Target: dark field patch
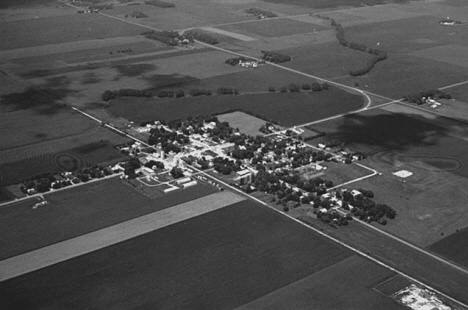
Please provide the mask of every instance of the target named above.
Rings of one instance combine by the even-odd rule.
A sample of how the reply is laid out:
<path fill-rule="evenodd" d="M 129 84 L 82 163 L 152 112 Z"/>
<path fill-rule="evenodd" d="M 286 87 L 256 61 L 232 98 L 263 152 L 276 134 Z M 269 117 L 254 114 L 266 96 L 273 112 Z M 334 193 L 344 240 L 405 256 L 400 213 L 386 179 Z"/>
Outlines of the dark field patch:
<path fill-rule="evenodd" d="M 52 4 L 57 2 L 54 0 L 3 0 L 1 1 L 0 2 L 0 9 L 15 8 L 27 7 L 39 5 Z"/>
<path fill-rule="evenodd" d="M 126 65 L 119 65 L 115 67 L 120 74 L 127 77 L 135 77 L 152 71 L 156 69 L 156 66 L 152 64 L 130 64 Z"/>
<path fill-rule="evenodd" d="M 16 197 L 11 193 L 5 188 L 1 187 L 0 187 L 0 202 L 3 202 L 14 199 Z"/>
<path fill-rule="evenodd" d="M 450 135 L 451 128 L 439 126 L 436 120 L 429 120 L 419 116 L 409 116 L 402 113 L 393 113 L 376 110 L 343 117 L 345 118 L 310 127 L 313 129 L 327 132 L 326 138 L 336 139 L 364 152 L 378 160 L 392 165 L 397 160 L 407 161 L 412 160 L 421 161 L 436 168 L 468 177 L 468 145 L 465 141 Z"/>
<path fill-rule="evenodd" d="M 47 17 L 26 20 L 6 22 L 2 23 L 2 31 L 0 32 L 1 50 L 5 50 L 44 45 L 55 44 L 93 39 L 100 39 L 114 37 L 137 35 L 141 33 L 141 27 L 125 23 L 94 14 L 77 14 L 70 15 Z"/>
<path fill-rule="evenodd" d="M 333 8 L 342 6 L 346 7 L 350 6 L 355 7 L 366 5 L 377 5 L 389 3 L 405 3 L 409 0 L 262 0 L 266 2 L 285 4 L 290 4 L 307 7 L 320 9 L 323 8 Z"/>
<path fill-rule="evenodd" d="M 59 308 L 78 309 L 85 307 L 102 308 L 213 309 L 231 309 L 251 301 L 349 257 L 351 252 L 334 244 L 327 239 L 269 209 L 249 201 L 244 201 L 210 213 L 188 220 L 41 270 L 0 283 L 0 301 L 9 308 L 34 309 Z"/>
<path fill-rule="evenodd" d="M 235 109 L 241 109 L 277 121 L 286 126 L 300 124 L 346 112 L 359 109 L 362 105 L 362 97 L 348 93 L 333 87 L 326 91 L 311 93 L 273 93 L 231 96 L 219 96 L 197 97 L 164 100 L 137 98 L 121 98 L 111 101 L 110 106 L 111 113 L 138 122 L 154 119 L 164 119 L 168 120 L 206 114 L 220 113 Z"/>
<path fill-rule="evenodd" d="M 2 134 L 2 139 L 0 139 L 0 150 L 2 150 L 46 141 L 78 134 L 92 130 L 99 126 L 98 124 L 92 121 L 72 110 L 68 108 L 63 108 L 51 115 L 35 113 L 35 109 L 21 110 L 5 113 L 0 113 L 0 131 Z"/>
<path fill-rule="evenodd" d="M 8 112 L 21 110 L 32 109 L 39 114 L 48 115 L 55 114 L 66 106 L 61 101 L 64 97 L 73 92 L 66 88 L 59 88 L 49 89 L 41 87 L 31 87 L 22 92 L 5 95 L 0 99 L 0 107 L 3 112 Z"/>
<path fill-rule="evenodd" d="M 468 228 L 464 228 L 457 232 L 452 234 L 429 246 L 428 249 L 435 253 L 440 255 L 463 266 L 468 267 Z"/>
<path fill-rule="evenodd" d="M 352 309 L 372 310 L 375 309 L 390 310 L 399 309 L 403 310 L 407 308 L 398 303 L 389 296 L 385 296 L 372 289 L 373 286 L 393 275 L 394 273 L 378 265 L 359 256 L 355 255 L 332 266 L 316 273 L 299 281 L 258 299 L 237 309 L 238 310 L 250 310 L 301 309 L 341 309 L 345 310 Z"/>
<path fill-rule="evenodd" d="M 96 75 L 94 72 L 88 72 L 84 74 L 82 79 L 81 84 L 87 85 L 90 84 L 94 84 L 98 83 L 102 81 L 102 79 L 97 76 Z"/>
<path fill-rule="evenodd" d="M 166 194 L 154 199 L 150 199 L 133 189 L 131 185 L 127 184 L 117 178 L 69 189 L 45 196 L 49 204 L 36 209 L 31 208 L 36 201 L 33 199 L 0 208 L 0 232 L 2 236 L 0 255 L 0 260 L 72 238 L 122 222 L 205 196 L 216 191 L 213 187 L 202 184 L 174 193 Z M 11 225 L 14 221 L 15 225 Z"/>

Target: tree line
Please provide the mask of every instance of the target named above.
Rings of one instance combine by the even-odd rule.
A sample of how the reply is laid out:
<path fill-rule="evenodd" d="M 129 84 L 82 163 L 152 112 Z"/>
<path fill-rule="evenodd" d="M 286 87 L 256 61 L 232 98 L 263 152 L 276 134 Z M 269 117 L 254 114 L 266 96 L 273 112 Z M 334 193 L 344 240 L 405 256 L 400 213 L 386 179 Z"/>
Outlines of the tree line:
<path fill-rule="evenodd" d="M 349 73 L 352 76 L 359 76 L 364 75 L 371 71 L 376 64 L 381 61 L 387 59 L 387 53 L 379 49 L 375 49 L 367 46 L 366 45 L 348 41 L 345 36 L 345 32 L 341 24 L 337 22 L 333 19 L 327 16 L 323 16 L 317 15 L 320 17 L 331 21 L 331 25 L 335 28 L 336 37 L 340 45 L 344 47 L 359 51 L 362 51 L 375 56 L 367 62 L 366 66 L 362 68 L 354 70 L 350 70 Z"/>
<path fill-rule="evenodd" d="M 261 52 L 262 54 L 261 58 L 265 60 L 265 61 L 269 61 L 275 63 L 282 63 L 287 62 L 292 60 L 291 56 L 283 54 L 276 52 L 270 51 L 266 51 L 262 50 Z"/>
<path fill-rule="evenodd" d="M 410 94 L 403 97 L 403 99 L 411 103 L 415 103 L 419 105 L 424 104 L 429 99 L 451 99 L 452 97 L 451 95 L 442 91 L 438 89 L 429 89 L 431 90 L 420 91 L 422 92 Z"/>
<path fill-rule="evenodd" d="M 145 4 L 155 6 L 162 8 L 171 8 L 175 7 L 175 4 L 173 3 L 160 0 L 146 0 L 145 3 Z"/>

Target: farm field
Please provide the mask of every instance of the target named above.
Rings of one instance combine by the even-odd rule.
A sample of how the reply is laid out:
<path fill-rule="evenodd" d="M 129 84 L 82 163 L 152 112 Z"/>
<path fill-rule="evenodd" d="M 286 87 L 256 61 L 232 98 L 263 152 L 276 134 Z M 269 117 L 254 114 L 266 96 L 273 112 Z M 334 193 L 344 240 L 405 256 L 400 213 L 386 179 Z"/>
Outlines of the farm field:
<path fill-rule="evenodd" d="M 190 116 L 209 114 L 219 114 L 237 109 L 241 109 L 271 119 L 278 121 L 281 125 L 288 126 L 296 125 L 338 114 L 359 109 L 362 105 L 362 98 L 332 87 L 327 91 L 312 93 L 273 93 L 230 96 L 216 96 L 170 99 L 159 100 L 155 99 L 127 98 L 118 98 L 111 101 L 109 110 L 114 116 L 127 118 L 136 122 L 142 122 L 151 119 L 164 119 L 169 120 L 179 118 L 184 119 Z"/>
<path fill-rule="evenodd" d="M 237 24 L 221 26 L 216 27 L 228 31 L 236 32 L 247 35 L 255 35 L 263 37 L 272 37 L 285 36 L 289 35 L 319 31 L 327 29 L 327 28 L 316 24 L 312 24 L 295 20 L 287 18 L 285 19 L 277 19 L 265 20 L 260 22 L 250 23 Z"/>
<path fill-rule="evenodd" d="M 217 116 L 220 122 L 228 122 L 232 128 L 239 128 L 240 132 L 251 136 L 264 135 L 259 130 L 261 126 L 265 125 L 265 121 L 247 114 L 243 112 L 230 112 L 232 113 L 222 114 Z"/>
<path fill-rule="evenodd" d="M 313 226 L 357 249 L 362 251 L 397 270 L 428 284 L 432 287 L 466 304 L 468 297 L 465 289 L 468 284 L 468 275 L 464 272 L 442 263 L 433 258 L 378 232 L 354 221 L 345 227 L 333 228 L 329 225 L 311 218 L 307 221 Z M 392 225 L 391 221 L 388 225 Z"/>
<path fill-rule="evenodd" d="M 20 21 L 2 22 L 1 25 L 0 39 L 3 43 L 0 50 L 7 50 L 41 45 L 54 44 L 92 39 L 99 39 L 140 34 L 142 30 L 141 26 L 130 25 L 95 14 L 75 14 L 73 15 L 65 15 L 24 20 Z M 20 40 L 16 37 L 19 33 L 27 34 Z"/>
<path fill-rule="evenodd" d="M 154 41 L 146 40 L 135 37 L 128 37 L 128 42 L 124 44 L 126 38 L 123 39 L 121 44 L 116 42 L 114 44 L 97 48 L 89 48 L 75 51 L 52 53 L 41 55 L 18 58 L 11 60 L 12 63 L 24 66 L 30 68 L 35 65 L 40 64 L 45 64 L 51 61 L 51 57 L 54 62 L 60 61 L 70 65 L 74 65 L 82 63 L 99 61 L 108 62 L 119 59 L 124 58 L 134 57 L 138 55 L 172 50 L 173 48 Z M 131 52 L 120 53 L 120 51 L 124 50 L 128 51 L 131 48 Z"/>
<path fill-rule="evenodd" d="M 82 116 L 70 109 L 62 109 L 56 113 L 49 115 L 44 115 L 37 112 L 32 109 L 23 109 L 0 114 L 0 127 L 3 137 L 0 143 L 0 151 L 21 146 L 47 141 L 69 136 L 78 135 L 90 131 L 96 131 L 98 124 Z M 0 101 L 0 108 L 5 108 L 4 101 Z M 21 104 L 26 103 L 22 100 Z"/>
<path fill-rule="evenodd" d="M 465 228 L 448 236 L 429 246 L 427 249 L 463 266 L 468 267 L 468 244 L 467 240 L 468 233 L 468 229 Z"/>
<path fill-rule="evenodd" d="M 119 6 L 105 12 L 107 14 L 159 29 L 162 30 L 177 30 L 230 22 L 235 22 L 253 19 L 239 13 L 236 9 L 231 9 L 232 5 L 225 6 L 221 3 L 209 1 L 177 1 L 175 8 L 164 9 L 154 6 L 142 4 L 135 6 Z M 125 14 L 130 14 L 135 11 L 140 11 L 148 15 L 148 18 L 135 19 L 130 17 L 125 18 Z M 211 10 L 205 10 L 209 4 Z M 211 14 L 212 10 L 216 10 L 216 14 Z"/>
<path fill-rule="evenodd" d="M 285 3 L 292 4 L 305 7 L 317 9 L 333 8 L 344 7 L 356 7 L 366 5 L 379 5 L 389 3 L 404 3 L 409 0 L 310 0 L 293 0 L 289 1 L 283 0 L 265 0 L 263 1 L 274 3 Z"/>
<path fill-rule="evenodd" d="M 50 194 L 45 194 L 45 198 L 48 202 L 47 206 L 31 209 L 36 200 L 32 199 L 0 208 L 0 229 L 2 236 L 0 259 L 4 259 L 10 257 L 78 236 L 147 214 L 164 209 L 211 194 L 217 191 L 214 187 L 204 184 L 200 184 L 175 193 L 169 193 L 155 199 L 151 199 L 135 190 L 128 184 L 117 178 L 105 180 Z M 14 221 L 15 225 L 8 225 Z"/>
<path fill-rule="evenodd" d="M 468 194 L 466 190 L 468 183 L 466 165 L 466 151 L 467 143 L 463 138 L 463 132 L 456 133 L 454 123 L 440 120 L 435 115 L 431 120 L 423 117 L 420 112 L 414 115 L 394 112 L 373 110 L 356 115 L 312 126 L 316 130 L 327 132 L 327 137 L 345 142 L 347 147 L 364 152 L 368 158 L 363 162 L 383 174 L 357 183 L 352 186 L 374 190 L 377 203 L 385 203 L 396 209 L 398 215 L 394 222 L 381 228 L 421 246 L 426 246 L 442 238 L 444 234 L 450 234 L 468 225 L 468 219 L 464 202 Z M 405 180 L 391 174 L 400 170 L 407 170 L 413 172 L 412 176 Z M 391 125 L 398 123 L 398 127 Z"/>
<path fill-rule="evenodd" d="M 10 308 L 33 309 L 60 308 L 66 305 L 73 310 L 85 305 L 100 308 L 106 308 L 117 304 L 121 307 L 143 307 L 156 304 L 159 309 L 179 309 L 196 306 L 204 309 L 223 308 L 235 308 L 303 278 L 334 264 L 352 255 L 349 251 L 332 243 L 326 239 L 270 210 L 246 200 L 227 207 L 135 238 L 1 283 L 0 300 Z"/>
<path fill-rule="evenodd" d="M 386 269 L 357 255 L 354 255 L 346 259 L 290 285 L 284 287 L 236 309 L 238 310 L 285 309 L 376 309 L 388 310 L 399 309 L 408 309 L 388 296 L 386 296 L 374 290 L 373 287 L 392 276 L 394 273 Z"/>
<path fill-rule="evenodd" d="M 263 65 L 253 69 L 244 69 L 238 72 L 228 73 L 209 78 L 199 79 L 181 86 L 188 91 L 192 88 L 206 88 L 215 90 L 220 87 L 229 87 L 238 89 L 242 93 L 246 93 L 267 92 L 269 87 L 274 87 L 278 92 L 282 86 L 287 86 L 291 83 L 295 83 L 301 85 L 305 83 L 310 84 L 316 80 L 305 77 L 270 66 Z M 230 57 L 226 55 L 226 60 Z"/>
<path fill-rule="evenodd" d="M 456 98 L 456 100 L 463 101 L 464 103 L 468 103 L 468 83 L 462 85 L 456 86 L 446 90 L 447 92 L 451 94 L 453 98 Z"/>
<path fill-rule="evenodd" d="M 295 48 L 282 50 L 281 52 L 289 55 L 293 58 L 292 62 L 286 64 L 288 67 L 325 78 L 333 79 L 348 75 L 348 71 L 363 67 L 371 57 L 371 56 L 365 53 L 344 48 L 334 39 L 332 42 L 320 44 L 310 44 Z"/>
<path fill-rule="evenodd" d="M 107 165 L 129 158 L 113 147 L 128 141 L 128 139 L 120 136 L 104 128 L 98 127 L 95 129 L 82 133 L 24 146 L 18 148 L 8 149 L 1 151 L 2 161 L 0 165 L 0 177 L 2 185 L 6 185 L 18 183 L 26 178 L 44 173 L 50 173 L 68 171 L 85 168 L 86 166 L 97 165 Z"/>

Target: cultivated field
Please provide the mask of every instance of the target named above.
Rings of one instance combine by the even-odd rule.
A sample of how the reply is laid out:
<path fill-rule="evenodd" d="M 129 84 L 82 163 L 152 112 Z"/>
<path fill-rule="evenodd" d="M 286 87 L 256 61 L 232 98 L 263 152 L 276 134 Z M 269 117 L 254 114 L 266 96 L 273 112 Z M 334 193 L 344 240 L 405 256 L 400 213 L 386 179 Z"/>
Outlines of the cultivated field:
<path fill-rule="evenodd" d="M 20 182 L 26 178 L 44 173 L 50 173 L 68 171 L 79 170 L 88 166 L 99 164 L 104 165 L 114 163 L 128 158 L 127 156 L 119 152 L 114 146 L 128 141 L 128 139 L 120 136 L 102 127 L 98 127 L 85 132 L 27 145 L 15 148 L 6 149 L 0 152 L 2 159 L 0 166 L 0 179 L 4 185 L 12 184 Z"/>
<path fill-rule="evenodd" d="M 162 196 L 155 199 L 151 199 L 135 190 L 128 184 L 116 178 L 46 195 L 47 205 L 36 209 L 32 209 L 33 199 L 0 208 L 0 229 L 2 236 L 2 245 L 0 253 L 0 259 L 4 259 L 100 229 L 147 214 L 161 210 L 214 193 L 216 189 L 210 186 L 202 184 Z M 15 225 L 9 225 L 14 221 Z"/>
<path fill-rule="evenodd" d="M 467 239 L 468 233 L 468 229 L 464 228 L 429 246 L 428 249 L 459 264 L 463 266 L 468 267 L 468 243 Z"/>
<path fill-rule="evenodd" d="M 466 288 L 468 284 L 468 274 L 438 261 L 433 258 L 376 231 L 356 222 L 351 222 L 349 226 L 344 227 L 334 228 L 329 225 L 311 218 L 310 223 L 317 228 L 355 248 L 404 273 L 419 280 L 444 293 L 466 304 L 468 297 L 466 294 Z"/>
<path fill-rule="evenodd" d="M 179 118 L 184 119 L 191 116 L 226 112 L 235 109 L 241 109 L 276 121 L 285 126 L 291 126 L 308 122 L 338 114 L 359 109 L 362 105 L 362 98 L 332 87 L 329 91 L 310 93 L 273 93 L 231 96 L 215 96 L 159 100 L 155 99 L 127 98 L 120 98 L 110 101 L 110 112 L 116 116 L 120 116 L 137 122 L 141 122 L 153 119 L 164 119 L 169 120 Z"/>
<path fill-rule="evenodd" d="M 467 173 L 467 142 L 461 139 L 463 135 L 455 131 L 455 124 L 445 121 L 441 124 L 435 115 L 431 120 L 423 117 L 421 112 L 413 115 L 379 110 L 375 110 L 316 125 L 314 129 L 327 132 L 327 137 L 342 141 L 353 150 L 360 150 L 367 154 L 366 163 L 384 174 L 354 184 L 354 186 L 374 190 L 377 203 L 386 203 L 397 210 L 397 218 L 382 228 L 421 246 L 426 246 L 442 238 L 444 234 L 450 234 L 456 230 L 467 226 L 468 222 L 464 201 L 468 194 L 466 190 L 468 184 Z M 391 174 L 400 170 L 409 170 L 415 174 L 405 180 Z"/>
<path fill-rule="evenodd" d="M 17 21 L 5 22 L 1 23 L 2 31 L 0 34 L 0 39 L 3 43 L 0 50 L 5 50 L 44 45 L 86 40 L 91 39 L 99 39 L 123 36 L 136 35 L 142 33 L 142 28 L 99 16 L 99 14 L 74 14 L 40 18 Z M 20 39 L 16 38 L 19 34 L 23 34 Z"/>
<path fill-rule="evenodd" d="M 324 30 L 331 27 L 324 27 L 319 25 L 298 21 L 291 19 L 274 19 L 270 20 L 266 20 L 261 22 L 251 23 L 236 24 L 223 26 L 218 27 L 225 30 L 234 32 L 238 32 L 242 34 L 252 35 L 256 35 L 262 37 L 271 37 L 284 36 L 296 34 L 306 33 Z"/>
<path fill-rule="evenodd" d="M 371 56 L 365 53 L 344 48 L 337 43 L 335 38 L 332 42 L 320 44 L 310 44 L 290 49 L 282 50 L 282 53 L 290 54 L 293 59 L 291 63 L 285 64 L 289 67 L 311 74 L 326 78 L 333 79 L 348 75 L 349 70 L 357 69 L 364 66 L 371 57 Z"/>
<path fill-rule="evenodd" d="M 248 201 L 244 201 L 190 220 L 176 224 L 53 266 L 0 283 L 0 301 L 11 308 L 32 309 L 61 308 L 66 304 L 68 308 L 76 309 L 86 306 L 105 308 L 118 304 L 122 308 L 154 306 L 163 309 L 201 308 L 205 309 L 224 308 L 235 308 L 292 283 L 334 264 L 352 255 L 349 251 L 332 243 L 328 240 L 270 210 Z"/>
<path fill-rule="evenodd" d="M 197 199 L 126 221 L 70 239 L 60 242 L 1 261 L 0 262 L 0 281 L 4 281 L 28 273 L 101 249 L 177 223 L 227 206 L 246 199 L 231 192 L 225 191 Z"/>
<path fill-rule="evenodd" d="M 358 7 L 364 5 L 379 5 L 389 3 L 404 3 L 409 0 L 310 0 L 312 1 L 306 0 L 293 0 L 289 1 L 285 0 L 266 0 L 264 1 L 275 3 L 285 3 L 292 4 L 305 7 L 317 9 L 333 8 L 342 7 Z"/>
<path fill-rule="evenodd" d="M 374 286 L 392 276 L 392 272 L 357 255 L 354 255 L 344 260 L 339 262 L 334 265 L 315 273 L 299 281 L 279 289 L 252 302 L 238 308 L 236 310 L 285 309 L 368 309 L 378 309 L 387 310 L 400 309 L 402 310 L 407 308 L 391 298 L 380 293 L 373 289 Z"/>

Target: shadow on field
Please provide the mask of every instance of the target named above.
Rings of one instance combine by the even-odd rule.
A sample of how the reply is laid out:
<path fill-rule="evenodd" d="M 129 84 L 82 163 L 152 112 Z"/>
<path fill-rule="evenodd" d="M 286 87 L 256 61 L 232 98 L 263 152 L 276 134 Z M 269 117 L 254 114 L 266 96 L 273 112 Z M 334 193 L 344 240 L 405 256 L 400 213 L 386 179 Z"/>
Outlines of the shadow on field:
<path fill-rule="evenodd" d="M 427 146 L 436 144 L 440 134 L 447 134 L 447 129 L 427 122 L 419 119 L 414 116 L 410 117 L 400 114 L 382 114 L 367 116 L 361 114 L 359 115 L 349 115 L 345 117 L 342 123 L 338 126 L 337 131 L 329 136 L 347 143 L 355 143 L 367 145 L 379 148 L 398 150 L 405 150 L 416 145 Z"/>
<path fill-rule="evenodd" d="M 104 79 L 99 78 L 94 72 L 88 72 L 84 74 L 81 81 L 81 85 L 84 85 L 95 84 L 100 82 Z"/>
<path fill-rule="evenodd" d="M 8 94 L 0 97 L 0 104 L 3 112 L 31 109 L 37 113 L 43 115 L 53 115 L 66 106 L 62 101 L 65 98 L 70 94 L 77 92 L 69 89 L 68 87 L 72 82 L 70 78 L 65 76 L 58 76 L 47 79 L 45 83 L 40 85 L 30 87 L 22 92 Z"/>
<path fill-rule="evenodd" d="M 118 72 L 121 75 L 116 78 L 117 79 L 118 79 L 122 76 L 129 77 L 136 77 L 138 76 L 154 70 L 156 69 L 156 66 L 152 64 L 129 64 L 127 65 L 119 65 L 114 67 Z"/>
<path fill-rule="evenodd" d="M 180 88 L 185 87 L 192 83 L 201 81 L 198 78 L 190 76 L 177 74 L 166 75 L 156 74 L 152 74 L 154 75 L 147 76 L 143 78 L 150 86 L 149 87 L 150 90 L 157 90 L 163 88 Z"/>
<path fill-rule="evenodd" d="M 21 7 L 35 6 L 38 5 L 52 4 L 56 2 L 55 0 L 1 0 L 0 3 L 0 9 L 12 8 Z"/>

